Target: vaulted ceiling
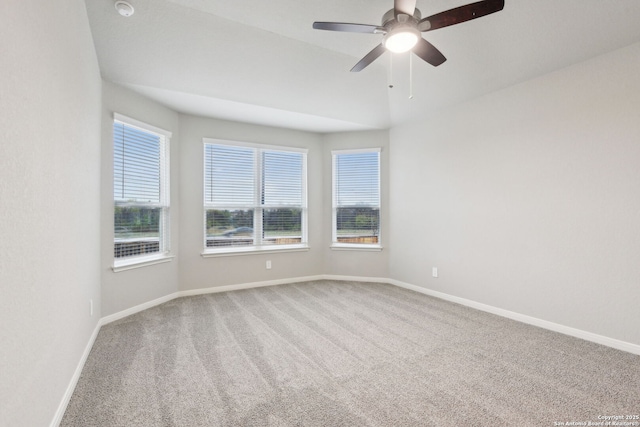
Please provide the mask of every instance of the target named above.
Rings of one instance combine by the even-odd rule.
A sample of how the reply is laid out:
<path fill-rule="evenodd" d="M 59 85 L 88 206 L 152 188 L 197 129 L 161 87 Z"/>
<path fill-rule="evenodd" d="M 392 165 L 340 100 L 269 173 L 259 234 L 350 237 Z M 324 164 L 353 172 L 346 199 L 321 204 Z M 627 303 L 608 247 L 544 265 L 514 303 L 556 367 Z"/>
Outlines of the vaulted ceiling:
<path fill-rule="evenodd" d="M 393 0 L 130 0 L 136 14 L 127 18 L 120 16 L 114 8 L 114 0 L 85 0 L 103 78 L 118 83 L 183 113 L 320 132 L 386 128 L 536 77 L 640 41 L 640 0 L 506 0 L 503 11 L 471 21 L 423 34 L 425 38 L 442 51 L 448 60 L 439 67 L 433 67 L 414 56 L 410 70 L 409 54 L 385 54 L 362 72 L 350 73 L 351 67 L 381 41 L 381 35 L 320 31 L 311 29 L 313 21 L 336 21 L 379 25 L 382 15 L 393 6 Z M 472 2 L 463 0 L 417 0 L 417 8 L 426 16 Z"/>

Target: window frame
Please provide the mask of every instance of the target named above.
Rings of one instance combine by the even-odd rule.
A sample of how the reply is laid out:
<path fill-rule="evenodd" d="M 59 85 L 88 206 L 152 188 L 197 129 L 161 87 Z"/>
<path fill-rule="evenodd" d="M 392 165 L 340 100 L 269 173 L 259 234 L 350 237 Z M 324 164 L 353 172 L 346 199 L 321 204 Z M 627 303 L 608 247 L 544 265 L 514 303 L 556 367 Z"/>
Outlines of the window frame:
<path fill-rule="evenodd" d="M 331 150 L 332 162 L 332 235 L 330 249 L 335 250 L 379 251 L 383 250 L 382 241 L 382 225 L 383 221 L 382 208 L 381 168 L 382 158 L 382 147 L 374 147 L 371 148 L 335 150 Z M 378 200 L 377 206 L 372 206 L 378 208 L 378 236 L 377 243 L 350 243 L 338 242 L 337 223 L 337 214 L 338 210 L 337 199 L 336 159 L 338 155 L 361 154 L 365 153 L 378 153 L 378 180 L 377 184 L 378 188 Z"/>
<path fill-rule="evenodd" d="M 149 254 L 136 255 L 118 258 L 113 255 L 112 271 L 118 272 L 171 261 L 173 257 L 171 253 L 171 220 L 170 209 L 171 205 L 170 190 L 170 140 L 172 136 L 172 132 L 154 126 L 121 114 L 113 112 L 112 133 L 116 122 L 160 137 L 160 175 L 159 179 L 160 195 L 160 203 L 119 202 L 115 200 L 115 194 L 112 195 L 112 206 L 114 210 L 111 217 L 113 221 L 116 206 L 139 207 L 159 207 L 161 214 L 159 228 L 159 251 Z M 115 248 L 115 222 L 112 228 L 112 248 Z M 115 178 L 115 170 L 112 170 L 112 191 Z M 115 148 L 112 144 L 112 156 Z M 113 132 L 111 140 L 113 145 Z M 114 160 L 112 157 L 112 166 Z"/>
<path fill-rule="evenodd" d="M 205 258 L 223 256 L 248 255 L 264 252 L 296 252 L 309 250 L 308 231 L 308 149 L 296 147 L 284 146 L 211 138 L 203 138 L 202 200 L 203 201 L 202 222 L 203 250 L 201 254 Z M 207 145 L 218 145 L 245 148 L 254 150 L 254 182 L 253 205 L 242 209 L 254 209 L 254 244 L 245 246 L 226 246 L 215 248 L 207 247 L 207 210 L 214 209 L 222 209 L 228 206 L 216 206 L 206 201 L 206 181 L 207 159 L 206 155 Z M 265 205 L 259 200 L 262 189 L 262 161 L 261 152 L 278 152 L 297 153 L 302 155 L 301 197 L 302 201 L 301 210 L 301 242 L 292 244 L 265 245 L 261 244 L 263 225 L 263 218 L 262 211 L 278 207 Z"/>

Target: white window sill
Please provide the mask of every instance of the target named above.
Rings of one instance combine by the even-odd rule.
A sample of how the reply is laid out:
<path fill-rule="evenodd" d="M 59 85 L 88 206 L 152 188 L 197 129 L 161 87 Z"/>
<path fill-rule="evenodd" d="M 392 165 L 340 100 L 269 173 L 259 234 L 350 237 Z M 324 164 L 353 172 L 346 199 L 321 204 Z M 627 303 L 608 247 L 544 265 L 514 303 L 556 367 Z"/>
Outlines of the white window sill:
<path fill-rule="evenodd" d="M 383 250 L 383 247 L 379 245 L 355 244 L 337 243 L 333 243 L 330 247 L 331 250 L 344 251 L 363 251 L 378 252 Z"/>
<path fill-rule="evenodd" d="M 164 254 L 158 255 L 137 257 L 118 261 L 115 261 L 113 266 L 111 267 L 114 272 L 119 272 L 148 266 L 173 261 L 171 260 L 175 257 Z"/>
<path fill-rule="evenodd" d="M 246 255 L 253 255 L 263 253 L 300 252 L 309 251 L 310 248 L 306 245 L 278 245 L 280 246 L 258 247 L 237 247 L 205 251 L 200 254 L 204 258 Z"/>

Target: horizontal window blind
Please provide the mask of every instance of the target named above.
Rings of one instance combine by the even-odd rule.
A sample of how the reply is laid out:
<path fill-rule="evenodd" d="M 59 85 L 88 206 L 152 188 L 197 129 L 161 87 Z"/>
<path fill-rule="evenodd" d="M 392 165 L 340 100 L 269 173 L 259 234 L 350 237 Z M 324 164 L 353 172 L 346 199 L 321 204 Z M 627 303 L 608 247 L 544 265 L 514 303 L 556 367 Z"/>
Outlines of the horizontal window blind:
<path fill-rule="evenodd" d="M 353 152 L 333 152 L 333 243 L 359 244 L 379 244 L 380 206 L 380 153 L 378 149 Z"/>
<path fill-rule="evenodd" d="M 335 161 L 334 171 L 335 181 L 335 203 L 337 207 L 348 206 L 369 206 L 378 207 L 380 202 L 379 185 L 379 152 L 363 152 L 365 153 L 335 154 Z"/>
<path fill-rule="evenodd" d="M 114 182 L 114 256 L 116 260 L 131 257 L 169 252 L 169 236 L 168 151 L 168 136 L 127 123 L 116 118 L 113 126 Z"/>
<path fill-rule="evenodd" d="M 161 192 L 160 188 L 161 178 L 161 142 L 162 136 L 148 132 L 132 127 L 120 122 L 114 122 L 114 197 L 116 201 L 127 202 L 146 202 L 159 204 L 161 200 Z"/>
<path fill-rule="evenodd" d="M 205 204 L 213 206 L 253 206 L 255 202 L 255 150 L 249 148 L 221 145 L 205 144 Z"/>
<path fill-rule="evenodd" d="M 263 163 L 262 172 L 263 177 L 262 194 L 262 204 L 266 206 L 302 206 L 302 185 L 303 165 L 302 158 L 303 154 L 299 153 L 287 152 L 265 151 L 262 156 Z"/>
<path fill-rule="evenodd" d="M 244 246 L 252 247 L 299 244 L 306 243 L 305 231 L 306 205 L 306 152 L 260 148 L 253 146 L 230 145 L 205 142 L 204 153 L 204 200 L 206 228 L 205 248 L 226 250 L 230 247 Z"/>

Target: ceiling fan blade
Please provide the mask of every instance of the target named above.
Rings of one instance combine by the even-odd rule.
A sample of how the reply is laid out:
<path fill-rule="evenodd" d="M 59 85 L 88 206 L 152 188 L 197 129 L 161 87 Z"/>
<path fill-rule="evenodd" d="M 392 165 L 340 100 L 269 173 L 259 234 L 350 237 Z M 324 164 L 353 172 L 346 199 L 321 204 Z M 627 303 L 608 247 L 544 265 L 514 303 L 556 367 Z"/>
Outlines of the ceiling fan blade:
<path fill-rule="evenodd" d="M 313 29 L 347 32 L 379 34 L 387 32 L 384 28 L 376 25 L 359 24 L 349 23 L 325 22 L 313 22 Z"/>
<path fill-rule="evenodd" d="M 400 14 L 404 14 L 409 16 L 413 16 L 415 12 L 416 0 L 394 0 L 394 8 L 396 18 Z"/>
<path fill-rule="evenodd" d="M 362 70 L 372 63 L 375 60 L 383 54 L 386 50 L 383 44 L 379 44 L 356 64 L 350 71 L 353 72 L 358 72 Z"/>
<path fill-rule="evenodd" d="M 447 60 L 442 53 L 434 46 L 426 40 L 421 38 L 413 49 L 413 52 L 419 57 L 428 63 L 434 66 L 438 66 Z"/>
<path fill-rule="evenodd" d="M 497 12 L 504 8 L 504 0 L 484 0 L 439 13 L 425 18 L 419 21 L 418 25 L 418 29 L 423 32 L 437 29 L 457 24 L 471 20 Z"/>

